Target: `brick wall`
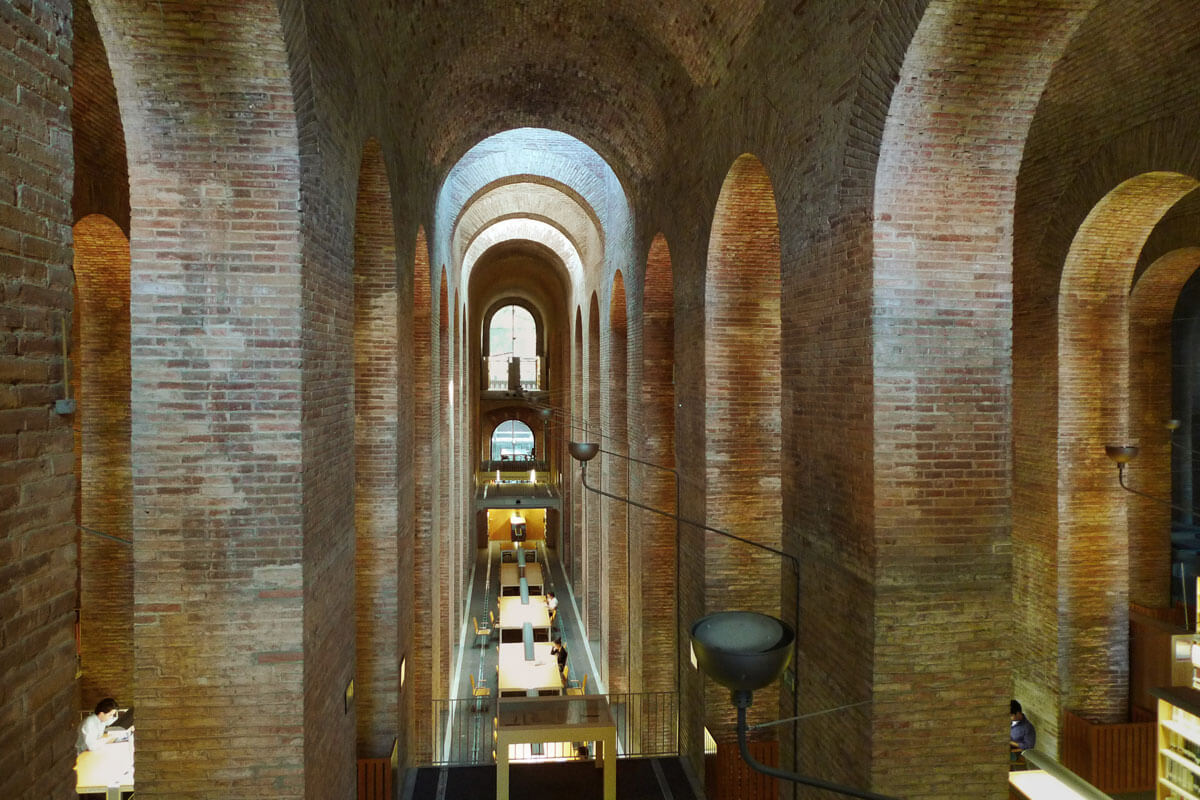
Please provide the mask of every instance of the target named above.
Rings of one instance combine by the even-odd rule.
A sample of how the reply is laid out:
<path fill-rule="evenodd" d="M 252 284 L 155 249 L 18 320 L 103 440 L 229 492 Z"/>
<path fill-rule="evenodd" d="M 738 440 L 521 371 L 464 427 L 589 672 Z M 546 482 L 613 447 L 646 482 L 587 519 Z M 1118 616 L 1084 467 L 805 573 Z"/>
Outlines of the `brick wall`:
<path fill-rule="evenodd" d="M 640 381 L 630 381 L 636 392 L 640 386 L 636 429 L 631 415 L 631 441 L 640 443 L 639 457 L 663 467 L 674 468 L 674 317 L 671 255 L 665 237 L 658 233 L 649 247 L 642 296 L 642 324 L 637 332 L 641 349 Z M 637 559 L 630 562 L 640 604 L 632 617 L 640 623 L 630 634 L 635 647 L 640 639 L 640 655 L 634 659 L 642 668 L 641 688 L 646 691 L 672 691 L 676 684 L 676 606 L 675 587 L 676 557 L 676 522 L 662 516 L 640 514 L 638 533 L 630 542 L 637 545 Z M 646 467 L 640 469 L 639 478 L 630 482 L 635 499 L 655 508 L 677 513 L 675 477 L 663 470 Z"/>
<path fill-rule="evenodd" d="M 356 682 L 357 756 L 377 759 L 388 755 L 398 728 L 398 649 L 399 540 L 399 386 L 398 275 L 390 189 L 378 141 L 370 138 L 364 148 L 356 208 L 354 253 L 355 331 L 355 504 Z"/>
<path fill-rule="evenodd" d="M 770 179 L 757 159 L 746 154 L 733 163 L 720 195 L 712 223 L 705 291 L 705 376 L 707 524 L 772 548 L 781 546 L 780 297 L 779 227 Z M 707 613 L 740 608 L 781 617 L 781 573 L 791 578 L 791 569 L 777 556 L 712 533 L 704 535 Z M 706 696 L 706 723 L 718 741 L 730 739 L 734 717 L 727 690 L 712 683 Z M 780 698 L 777 686 L 756 693 L 752 721 L 778 718 Z"/>
<path fill-rule="evenodd" d="M 274 4 L 228 6 L 175 3 L 148 12 L 114 3 L 97 10 L 97 20 L 112 61 L 128 137 L 131 207 L 133 212 L 131 330 L 135 569 L 134 680 L 139 729 L 138 791 L 181 798 L 204 796 L 216 774 L 239 797 L 304 795 L 304 680 L 317 680 L 323 666 L 317 658 L 304 665 L 303 614 L 321 615 L 303 601 L 323 580 L 315 574 L 302 579 L 304 554 L 302 523 L 321 529 L 319 516 L 304 521 L 301 488 L 302 304 L 297 133 L 279 16 Z M 209 81 L 196 81 L 196 20 L 203 20 Z M 326 714 L 325 732 L 337 731 L 340 718 Z M 175 759 L 178 750 L 204 754 L 204 759 Z M 309 284 L 327 302 L 334 295 Z M 336 635 L 322 643 L 339 649 Z"/>
<path fill-rule="evenodd" d="M 76 596 L 76 543 L 71 419 L 52 412 L 53 401 L 63 397 L 63 323 L 69 332 L 72 303 L 70 194 L 72 179 L 70 97 L 71 20 L 69 2 L 25 2 L 0 5 L 0 116 L 3 166 L 0 176 L 0 329 L 0 497 L 0 672 L 4 677 L 0 710 L 0 793 L 18 798 L 72 798 L 76 690 L 73 627 Z"/>
<path fill-rule="evenodd" d="M 71 95 L 72 99 L 71 113 L 75 164 L 75 180 L 72 198 L 73 217 L 77 221 L 93 213 L 107 215 L 128 237 L 130 228 L 129 189 L 126 160 L 124 130 L 106 50 L 87 0 L 73 0 L 73 54 Z"/>
<path fill-rule="evenodd" d="M 128 541 L 132 539 L 132 498 L 130 444 L 130 389 L 129 242 L 113 221 L 101 215 L 89 215 L 74 225 L 74 269 L 78 299 L 74 321 L 77 339 L 72 349 L 73 393 L 78 402 L 75 418 L 80 525 Z M 112 695 L 123 705 L 132 702 L 133 648 L 133 548 L 84 531 L 79 544 L 81 709 L 91 708 L 101 699 Z"/>
<path fill-rule="evenodd" d="M 432 474 L 433 456 L 431 449 L 434 429 L 433 398 L 427 388 L 432 386 L 432 301 L 429 250 L 423 226 L 417 232 L 413 255 L 412 278 L 411 331 L 412 373 L 405 385 L 411 386 L 413 418 L 411 429 L 411 469 L 409 477 L 413 496 L 413 585 L 411 607 L 412 627 L 400 634 L 409 641 L 408 658 L 408 674 L 409 688 L 404 698 L 411 710 L 406 728 L 412 731 L 412 740 L 403 762 L 409 764 L 426 762 L 430 759 L 431 739 L 431 717 L 428 711 L 434 691 L 433 592 L 436 576 L 431 569 L 418 566 L 433 564 L 434 540 L 432 483 L 424 477 Z M 401 469 L 409 461 L 401 458 Z"/>
<path fill-rule="evenodd" d="M 628 639 L 635 628 L 630 598 L 628 527 L 631 507 L 620 501 L 604 498 L 602 505 L 605 523 L 601 538 L 601 562 L 604 573 L 605 594 L 601 613 L 602 627 L 601 633 L 607 654 L 608 672 L 607 689 L 614 692 L 630 691 Z M 624 455 L 629 455 L 627 409 L 627 352 L 628 346 L 626 296 L 622 273 L 618 271 L 614 277 L 609 297 L 607 335 L 601 337 L 601 407 L 605 437 L 601 440 L 603 448 Z M 629 497 L 629 461 L 616 456 L 602 456 L 603 485 L 607 491 L 623 497 Z"/>
<path fill-rule="evenodd" d="M 584 553 L 583 580 L 576 588 L 577 598 L 583 602 L 582 614 L 588 640 L 599 644 L 594 655 L 598 661 L 597 666 L 606 680 L 610 670 L 605 642 L 602 636 L 602 618 L 606 610 L 605 566 L 603 562 L 603 497 L 584 489 L 584 508 L 583 547 Z M 586 341 L 586 379 L 584 389 L 586 400 L 586 415 L 589 438 L 602 443 L 604 434 L 601 398 L 602 385 L 600 308 L 597 294 L 593 291 L 589 306 Z M 589 480 L 593 487 L 605 489 L 604 472 L 593 464 Z"/>
<path fill-rule="evenodd" d="M 1129 441 L 1139 441 L 1141 449 L 1135 466 L 1128 468 L 1127 483 L 1158 499 L 1172 498 L 1172 442 L 1182 451 L 1186 440 L 1166 428 L 1166 421 L 1177 415 L 1172 406 L 1172 394 L 1162 389 L 1172 384 L 1172 362 L 1187 356 L 1173 352 L 1171 340 L 1172 321 L 1184 286 L 1200 264 L 1200 247 L 1174 250 L 1158 258 L 1137 278 L 1130 296 L 1129 359 L 1130 390 Z M 1130 578 L 1129 589 L 1131 603 L 1161 609 L 1170 605 L 1171 582 L 1163 579 L 1171 574 L 1171 539 L 1162 533 L 1171 529 L 1172 510 L 1167 504 L 1129 495 L 1126 515 L 1129 523 Z M 1186 508 L 1191 502 L 1182 498 L 1173 498 L 1176 504 Z"/>

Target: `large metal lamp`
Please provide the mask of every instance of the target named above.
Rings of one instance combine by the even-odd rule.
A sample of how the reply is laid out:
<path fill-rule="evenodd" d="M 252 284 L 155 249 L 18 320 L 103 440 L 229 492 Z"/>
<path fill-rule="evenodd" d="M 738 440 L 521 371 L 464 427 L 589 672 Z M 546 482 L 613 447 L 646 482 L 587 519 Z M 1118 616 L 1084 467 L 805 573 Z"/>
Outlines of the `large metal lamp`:
<path fill-rule="evenodd" d="M 739 751 L 744 761 L 754 770 L 773 777 L 867 800 L 897 800 L 891 797 L 852 788 L 764 765 L 754 759 L 748 751 L 746 710 L 752 704 L 753 692 L 766 687 L 778 679 L 789 663 L 796 640 L 793 628 L 782 620 L 756 612 L 735 610 L 714 613 L 697 620 L 689 629 L 692 646 L 699 667 L 720 685 L 731 690 L 731 699 L 737 710 Z M 592 492 L 776 554 L 790 561 L 799 577 L 799 564 L 795 557 L 785 552 L 710 526 L 590 486 L 586 479 L 587 464 L 601 451 L 597 442 L 572 442 L 567 446 L 571 456 L 580 462 L 583 486 Z"/>

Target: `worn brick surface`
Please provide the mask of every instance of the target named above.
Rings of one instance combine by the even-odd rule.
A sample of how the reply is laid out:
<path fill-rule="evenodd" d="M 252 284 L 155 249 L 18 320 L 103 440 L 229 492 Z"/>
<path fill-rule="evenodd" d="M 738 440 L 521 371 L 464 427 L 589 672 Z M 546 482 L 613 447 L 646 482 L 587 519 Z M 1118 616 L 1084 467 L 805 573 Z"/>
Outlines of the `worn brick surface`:
<path fill-rule="evenodd" d="M 679 685 L 684 750 L 699 770 L 702 724 L 727 725 L 729 704 L 687 664 L 687 645 L 646 647 L 654 632 L 689 622 L 721 602 L 745 599 L 786 615 L 799 603 L 801 712 L 871 701 L 778 729 L 784 762 L 903 797 L 1004 797 L 1002 702 L 1015 692 L 1054 753 L 1062 707 L 1110 721 L 1124 716 L 1126 600 L 1165 600 L 1163 517 L 1122 494 L 1096 445 L 1111 432 L 1138 437 L 1145 450 L 1130 478 L 1151 493 L 1165 490 L 1163 321 L 1191 263 L 1178 250 L 1196 245 L 1185 180 L 1198 176 L 1195 7 L 1184 0 L 1031 3 L 1014 0 L 680 4 L 638 2 L 238 3 L 97 1 L 74 12 L 65 0 L 20 0 L 0 9 L 0 252 L 4 257 L 0 320 L 0 571 L 6 686 L 0 720 L 36 720 L 32 743 L 0 753 L 3 789 L 19 796 L 69 795 L 68 730 L 77 699 L 71 675 L 71 610 L 76 573 L 69 423 L 53 414 L 59 312 L 71 309 L 69 223 L 102 212 L 130 235 L 134 582 L 134 622 L 132 692 L 139 706 L 139 794 L 196 797 L 202 770 L 238 797 L 349 796 L 359 708 L 343 712 L 342 689 L 356 671 L 355 586 L 355 223 L 363 141 L 375 137 L 388 168 L 396 244 L 406 265 L 396 277 L 397 409 L 394 513 L 413 526 L 397 530 L 397 575 L 416 562 L 415 580 L 387 606 L 410 680 L 396 711 L 404 763 L 428 757 L 428 698 L 447 693 L 469 559 L 469 492 L 482 414 L 472 414 L 478 298 L 501 286 L 500 268 L 476 286 L 460 270 L 470 249 L 521 238 L 507 212 L 538 223 L 524 255 L 550 264 L 572 245 L 584 256 L 563 294 L 554 405 L 682 470 L 681 510 L 735 531 L 769 508 L 771 536 L 805 563 L 798 599 L 786 572 L 715 597 L 734 570 L 712 543 L 629 515 L 627 529 L 571 478 L 563 551 L 607 673 L 638 686 Z M 739 256 L 721 250 L 730 165 L 752 153 L 770 183 L 778 229 L 775 354 L 737 338 L 739 321 L 761 310 Z M 639 469 L 613 474 L 605 463 L 589 479 L 669 506 L 673 492 Z M 1164 190 L 1129 198 L 1127 213 L 1089 218 L 1124 181 L 1150 173 Z M 677 580 L 622 600 L 662 554 L 679 557 Z M 657 233 L 670 243 L 670 302 L 657 295 Z M 625 299 L 624 357 L 611 315 L 618 271 Z M 744 420 L 716 422 L 728 402 L 759 406 Z M 746 452 L 757 435 L 768 446 L 765 471 Z M 561 132 L 529 148 L 524 125 Z M 182 716 L 189 700 L 217 710 L 198 721 Z M 786 691 L 780 708 L 764 694 L 754 716 L 790 709 Z M 443 180 L 476 144 L 461 182 Z M 625 393 L 613 381 L 613 361 L 626 363 Z M 772 383 L 754 359 L 777 364 Z"/>
<path fill-rule="evenodd" d="M 378 142 L 372 138 L 365 146 L 359 180 L 355 222 L 355 458 L 356 492 L 355 502 L 356 684 L 357 749 L 360 757 L 387 757 L 398 730 L 398 649 L 399 507 L 399 381 L 398 274 L 390 188 Z"/>
<path fill-rule="evenodd" d="M 74 636 L 77 564 L 71 417 L 52 413 L 53 401 L 64 396 L 64 338 L 70 337 L 72 302 L 70 198 L 73 173 L 69 92 L 72 32 L 70 3 L 37 1 L 0 5 L 0 220 L 0 676 L 0 794 L 24 799 L 73 797 L 73 744 L 78 698 Z"/>
<path fill-rule="evenodd" d="M 97 531 L 129 541 L 132 537 L 132 492 L 130 438 L 130 249 L 125 235 L 113 221 L 100 215 L 89 215 L 74 225 L 76 306 L 74 319 L 76 340 L 72 348 L 73 394 L 78 400 L 75 418 L 80 524 L 91 530 L 81 534 L 79 547 L 81 708 L 91 708 L 102 698 L 113 696 L 123 703 L 132 702 L 133 648 L 133 549 L 90 532 Z"/>

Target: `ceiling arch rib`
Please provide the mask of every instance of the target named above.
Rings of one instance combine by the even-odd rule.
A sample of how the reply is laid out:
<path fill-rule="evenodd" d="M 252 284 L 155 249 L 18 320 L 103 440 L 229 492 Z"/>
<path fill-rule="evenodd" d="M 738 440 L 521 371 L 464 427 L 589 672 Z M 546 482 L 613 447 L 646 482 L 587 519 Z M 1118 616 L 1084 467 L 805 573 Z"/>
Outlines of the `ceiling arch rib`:
<path fill-rule="evenodd" d="M 480 257 L 494 247 L 507 242 L 522 241 L 539 244 L 555 253 L 562 262 L 571 280 L 572 292 L 579 293 L 584 285 L 584 268 L 579 253 L 571 242 L 560 230 L 544 221 L 526 218 L 507 218 L 499 221 L 485 228 L 473 239 L 464 256 L 462 264 L 464 283 L 468 280 L 473 267 Z"/>
<path fill-rule="evenodd" d="M 519 217 L 541 220 L 553 226 L 569 239 L 584 264 L 598 264 L 603 257 L 604 233 L 594 212 L 579 196 L 559 185 L 548 185 L 540 181 L 519 181 L 495 186 L 481 193 L 463 209 L 452 233 L 452 256 L 455 263 L 460 263 L 464 253 L 481 230 L 501 219 Z"/>

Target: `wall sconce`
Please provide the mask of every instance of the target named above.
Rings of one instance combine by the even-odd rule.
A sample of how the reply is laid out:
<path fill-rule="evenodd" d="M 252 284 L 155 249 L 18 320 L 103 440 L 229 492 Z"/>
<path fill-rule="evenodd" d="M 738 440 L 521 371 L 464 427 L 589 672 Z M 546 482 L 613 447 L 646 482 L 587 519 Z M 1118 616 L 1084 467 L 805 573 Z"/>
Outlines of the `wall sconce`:
<path fill-rule="evenodd" d="M 1131 493 L 1169 507 L 1183 513 L 1197 513 L 1192 510 L 1177 506 L 1168 500 L 1160 498 L 1129 486 L 1125 483 L 1126 466 L 1140 453 L 1140 447 L 1133 445 L 1110 445 L 1105 445 L 1106 456 L 1116 463 L 1118 470 L 1119 483 L 1122 488 Z M 1178 428 L 1177 420 L 1172 420 L 1175 424 Z M 1168 422 L 1168 428 L 1173 429 Z"/>
<path fill-rule="evenodd" d="M 756 761 L 748 752 L 746 710 L 752 703 L 753 692 L 766 687 L 778 679 L 789 663 L 797 639 L 792 627 L 780 619 L 752 611 L 725 611 L 705 616 L 691 626 L 690 635 L 692 650 L 700 668 L 720 685 L 731 690 L 731 699 L 737 710 L 739 751 L 746 764 L 758 772 L 777 778 L 867 800 L 897 800 L 887 796 L 852 788 L 764 765 Z M 799 581 L 799 562 L 795 557 L 785 552 L 591 486 L 586 481 L 587 464 L 601 451 L 598 442 L 571 442 L 567 445 L 570 456 L 580 462 L 583 487 L 592 492 L 779 555 L 792 563 Z M 797 589 L 797 616 L 800 599 Z"/>

